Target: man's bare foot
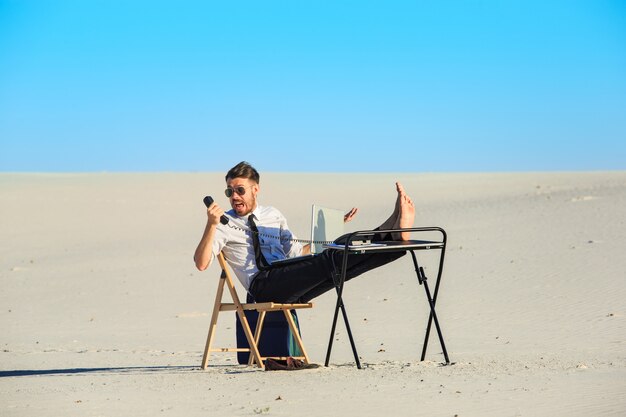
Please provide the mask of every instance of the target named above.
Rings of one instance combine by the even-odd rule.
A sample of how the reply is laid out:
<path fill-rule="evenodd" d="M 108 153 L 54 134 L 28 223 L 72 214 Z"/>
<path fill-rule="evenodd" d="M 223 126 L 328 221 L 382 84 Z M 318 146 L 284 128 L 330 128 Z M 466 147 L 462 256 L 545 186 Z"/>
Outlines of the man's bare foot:
<path fill-rule="evenodd" d="M 400 183 L 396 181 L 396 187 L 398 195 L 394 206 L 394 210 L 388 219 L 377 228 L 383 230 L 388 229 L 397 228 L 397 225 L 399 217 L 402 195 L 404 195 L 404 189 Z"/>
<path fill-rule="evenodd" d="M 401 185 L 397 183 L 398 190 L 400 198 L 399 199 L 399 215 L 393 228 L 409 228 L 413 226 L 415 217 L 415 207 L 413 202 L 409 196 L 404 191 Z M 394 238 L 404 241 L 410 240 L 410 232 L 402 232 L 394 234 Z"/>
<path fill-rule="evenodd" d="M 406 227 L 411 227 L 413 223 L 415 209 L 414 208 L 413 203 L 406 193 L 401 183 L 396 182 L 397 197 L 392 215 L 382 224 L 377 229 L 383 230 L 388 229 L 394 229 Z M 397 240 L 409 240 L 410 233 L 396 233 L 392 234 L 392 239 Z"/>
<path fill-rule="evenodd" d="M 406 195 L 404 188 L 400 182 L 396 182 L 395 185 L 396 185 L 397 193 L 397 197 L 394 211 L 393 216 L 397 218 L 399 215 L 400 211 L 400 207 L 402 198 Z"/>

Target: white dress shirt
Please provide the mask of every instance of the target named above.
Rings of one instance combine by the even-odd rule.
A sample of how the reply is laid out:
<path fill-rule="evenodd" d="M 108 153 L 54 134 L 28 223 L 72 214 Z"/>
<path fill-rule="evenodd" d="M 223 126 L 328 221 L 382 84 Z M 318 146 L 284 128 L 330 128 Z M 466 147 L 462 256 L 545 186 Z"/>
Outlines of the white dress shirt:
<path fill-rule="evenodd" d="M 239 280 L 247 291 L 253 278 L 259 272 L 256 264 L 252 239 L 247 216 L 238 217 L 232 209 L 225 213 L 229 216 L 229 223 L 225 225 L 218 223 L 212 246 L 213 260 L 218 253 L 223 252 L 225 258 Z M 302 255 L 302 243 L 292 241 L 295 237 L 288 228 L 286 218 L 275 208 L 268 206 L 258 206 L 253 212 L 259 233 L 259 240 L 263 255 L 270 264 L 276 260 Z"/>

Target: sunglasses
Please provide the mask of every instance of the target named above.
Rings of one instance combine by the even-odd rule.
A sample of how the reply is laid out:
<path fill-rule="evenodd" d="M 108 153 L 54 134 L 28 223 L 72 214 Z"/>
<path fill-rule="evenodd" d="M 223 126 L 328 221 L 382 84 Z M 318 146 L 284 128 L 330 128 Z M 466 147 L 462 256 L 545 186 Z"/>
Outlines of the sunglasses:
<path fill-rule="evenodd" d="M 229 198 L 235 193 L 236 193 L 241 196 L 245 194 L 246 192 L 246 188 L 251 188 L 251 186 L 247 187 L 241 186 L 239 186 L 234 188 L 230 188 L 230 187 L 225 190 L 225 195 Z"/>

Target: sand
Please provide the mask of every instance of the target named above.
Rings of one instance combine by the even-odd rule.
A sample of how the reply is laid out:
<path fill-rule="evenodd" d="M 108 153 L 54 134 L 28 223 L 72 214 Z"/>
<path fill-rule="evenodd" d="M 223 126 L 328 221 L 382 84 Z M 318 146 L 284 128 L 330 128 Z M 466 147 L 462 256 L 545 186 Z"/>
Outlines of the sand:
<path fill-rule="evenodd" d="M 209 193 L 224 207 L 223 173 L 69 174 L 0 174 L 0 322 L 2 330 L 0 372 L 0 416 L 335 416 L 423 415 L 428 416 L 626 416 L 626 172 L 591 172 L 583 173 L 413 174 L 263 174 L 261 203 L 275 205 L 289 218 L 291 228 L 303 238 L 308 234 L 310 205 L 314 203 L 342 209 L 361 208 L 348 230 L 368 229 L 380 223 L 391 211 L 395 194 L 393 182 L 399 179 L 417 203 L 417 225 L 444 227 L 450 238 L 437 309 L 453 366 L 444 366 L 440 346 L 433 334 L 425 362 L 418 361 L 428 312 L 422 288 L 417 285 L 408 256 L 346 284 L 345 301 L 364 370 L 356 369 L 343 324 L 339 323 L 330 367 L 294 372 L 268 372 L 237 365 L 233 354 L 214 355 L 206 372 L 199 368 L 219 272 L 216 264 L 199 273 L 191 260 L 206 219 L 201 197 Z M 331 293 L 315 299 L 315 309 L 300 312 L 302 333 L 312 361 L 323 365 L 335 300 Z M 234 342 L 234 317 L 221 316 L 218 343 Z M 425 252 L 419 257 L 433 281 L 437 260 Z"/>

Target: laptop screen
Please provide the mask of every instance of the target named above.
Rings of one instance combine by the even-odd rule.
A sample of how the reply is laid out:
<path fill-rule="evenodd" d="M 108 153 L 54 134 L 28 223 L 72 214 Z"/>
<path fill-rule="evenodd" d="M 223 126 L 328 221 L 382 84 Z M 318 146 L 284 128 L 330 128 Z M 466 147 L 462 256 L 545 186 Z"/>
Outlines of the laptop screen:
<path fill-rule="evenodd" d="M 313 205 L 312 208 L 311 231 L 311 240 L 314 242 L 325 242 L 332 241 L 344 234 L 344 212 L 341 210 L 334 209 Z M 319 253 L 324 250 L 323 243 L 311 243 L 311 253 Z"/>

